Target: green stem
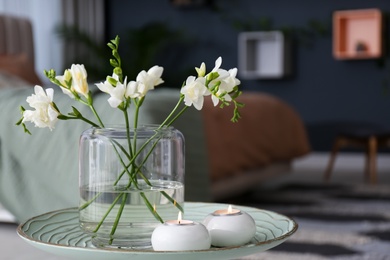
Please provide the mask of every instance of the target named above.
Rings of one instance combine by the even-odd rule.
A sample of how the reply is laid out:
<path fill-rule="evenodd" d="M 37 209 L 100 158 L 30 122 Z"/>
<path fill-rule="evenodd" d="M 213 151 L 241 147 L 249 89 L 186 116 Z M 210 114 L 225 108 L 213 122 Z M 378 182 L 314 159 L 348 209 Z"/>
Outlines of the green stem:
<path fill-rule="evenodd" d="M 82 116 L 81 118 L 80 116 L 80 119 L 84 121 L 92 126 L 96 127 L 100 127 L 100 126 L 93 122 Z M 74 119 L 78 119 L 78 118 L 74 118 Z"/>
<path fill-rule="evenodd" d="M 127 140 L 129 149 L 130 159 L 133 155 L 133 150 L 131 144 L 130 131 L 129 120 L 128 116 L 127 109 L 125 109 L 123 110 L 125 121 L 126 126 L 126 130 Z"/>
<path fill-rule="evenodd" d="M 144 100 L 144 97 L 139 100 L 135 102 L 136 106 L 136 109 L 134 115 L 134 128 L 136 129 L 138 126 L 139 115 L 140 107 L 141 107 Z"/>
<path fill-rule="evenodd" d="M 139 174 L 145 181 L 148 184 L 146 185 L 152 186 L 152 184 L 150 182 L 144 175 L 140 170 L 141 168 L 146 162 L 149 157 L 152 153 L 158 143 L 161 138 L 161 135 L 155 142 L 152 146 L 151 148 L 141 163 L 137 168 L 135 172 Z"/>
<path fill-rule="evenodd" d="M 126 169 L 129 168 L 135 161 L 135 160 L 145 147 L 155 138 L 158 133 L 156 132 L 153 136 L 148 139 L 140 148 L 132 157 L 128 164 L 123 166 L 125 167 L 124 171 L 123 169 L 119 176 L 117 182 L 119 181 L 126 172 Z M 139 166 L 138 167 L 139 170 L 143 165 L 145 161 Z M 137 172 L 136 170 L 135 172 Z M 155 145 L 154 146 L 155 148 Z"/>
<path fill-rule="evenodd" d="M 129 172 L 129 166 L 127 166 L 123 160 L 114 144 L 113 145 L 114 149 L 120 161 L 120 162 L 124 169 L 123 172 L 117 179 L 114 183 L 114 186 L 116 186 L 122 177 L 125 172 L 127 173 L 130 179 L 129 181 L 130 183 L 128 184 L 131 184 L 132 180 L 135 184 L 136 182 L 136 181 L 134 177 L 134 173 L 133 172 Z M 125 149 L 121 146 L 120 145 L 121 149 Z M 128 154 L 126 153 L 125 153 L 126 155 Z"/>
<path fill-rule="evenodd" d="M 175 106 L 167 117 L 160 125 L 157 129 L 158 130 L 159 130 L 165 125 L 170 126 L 178 117 L 178 115 L 176 116 L 171 120 L 170 119 L 175 113 L 176 111 L 179 107 L 180 103 L 184 100 L 184 96 L 181 96 L 179 100 Z M 152 136 L 144 143 L 143 144 L 137 152 L 134 151 L 135 154 L 132 157 L 132 158 L 126 167 L 130 167 L 130 165 L 134 162 L 137 157 L 148 144 L 157 136 L 158 132 L 157 132 Z M 185 106 L 179 113 L 180 116 L 188 107 L 189 106 Z M 123 175 L 125 171 L 122 171 L 120 175 L 120 177 L 123 176 Z M 136 114 L 135 119 L 136 117 L 138 121 L 138 117 Z M 152 151 L 156 145 L 154 145 Z M 170 122 L 167 124 L 168 120 Z M 143 165 L 142 163 L 141 166 Z"/>
<path fill-rule="evenodd" d="M 140 193 L 140 194 L 142 198 L 143 198 L 146 205 L 152 214 L 153 214 L 156 219 L 162 223 L 164 223 L 163 219 L 161 217 L 150 203 L 149 200 L 148 200 L 143 192 Z"/>
<path fill-rule="evenodd" d="M 139 116 L 140 106 L 142 105 L 144 98 L 142 98 L 138 101 L 135 101 L 136 108 L 134 112 L 134 117 L 133 126 L 134 130 L 133 147 L 133 151 L 136 152 L 137 150 L 137 135 L 138 129 L 137 131 L 138 125 Z M 129 132 L 129 123 L 127 119 L 127 125 L 126 125 Z M 129 147 L 131 147 L 130 142 L 129 140 Z M 133 172 L 136 174 L 137 172 L 138 171 Z M 134 163 L 133 166 L 134 168 Z"/>
<path fill-rule="evenodd" d="M 100 192 L 97 194 L 91 199 L 84 204 L 79 208 L 80 211 L 86 208 L 87 207 L 99 197 L 102 193 L 103 192 Z"/>
<path fill-rule="evenodd" d="M 101 119 L 93 105 L 93 100 L 91 92 L 88 93 L 87 101 L 84 100 L 80 98 L 78 94 L 74 94 L 75 100 L 89 107 L 98 121 L 101 127 L 103 128 L 104 126 L 103 121 L 102 123 Z M 87 121 L 81 118 L 83 120 L 91 124 L 89 120 Z M 93 126 L 98 126 L 94 123 L 92 123 Z M 52 81 L 53 83 L 58 84 L 56 83 Z"/>
<path fill-rule="evenodd" d="M 77 120 L 79 119 L 89 124 L 94 127 L 100 127 L 99 125 L 89 120 L 81 115 L 77 116 L 67 116 L 62 114 L 57 117 L 61 120 Z"/>
<path fill-rule="evenodd" d="M 110 240 L 109 244 L 111 245 L 113 241 L 114 238 L 112 237 L 115 233 L 118 225 L 126 203 L 128 197 L 128 193 L 123 194 L 122 192 L 122 196 L 124 194 L 124 197 L 122 197 L 122 201 L 116 217 L 115 221 L 111 230 L 110 237 L 111 237 Z"/>
<path fill-rule="evenodd" d="M 96 228 L 95 228 L 93 232 L 95 233 L 96 232 L 99 230 L 104 221 L 107 217 L 111 211 L 112 209 L 118 201 L 122 195 L 125 193 L 120 193 L 115 199 L 111 205 L 109 209 L 105 214 L 102 219 L 98 224 Z"/>
<path fill-rule="evenodd" d="M 175 206 L 182 212 L 184 213 L 184 209 L 182 208 L 180 204 L 164 191 L 159 192 L 166 198 Z"/>
<path fill-rule="evenodd" d="M 184 108 L 178 113 L 176 115 L 171 121 L 170 120 L 168 124 L 167 122 L 167 126 L 169 126 L 173 124 L 186 110 L 188 107 L 189 106 L 184 106 L 186 107 L 182 107 Z"/>
<path fill-rule="evenodd" d="M 93 100 L 92 95 L 90 90 L 87 97 L 87 103 L 86 103 L 90 108 L 94 115 L 97 119 L 101 127 L 104 128 L 104 125 L 93 104 Z"/>
<path fill-rule="evenodd" d="M 133 149 L 130 142 L 131 138 L 130 133 L 130 128 L 128 116 L 127 109 L 123 109 L 126 125 L 126 132 L 129 150 L 129 154 L 126 153 L 129 159 L 133 156 L 133 153 L 136 149 L 136 138 L 137 140 L 136 131 L 137 123 L 138 121 L 139 107 L 140 106 L 136 105 L 134 128 L 135 129 L 134 134 L 134 144 Z M 139 189 L 135 176 L 136 174 L 134 160 L 132 160 L 132 163 L 128 166 L 132 165 L 131 172 L 129 172 L 128 168 L 125 164 L 123 160 L 117 151 L 115 144 L 114 147 L 117 153 L 122 165 L 124 169 L 128 174 L 130 179 L 127 187 L 125 188 L 128 189 L 133 182 L 137 189 Z M 118 225 L 125 206 L 128 195 L 126 192 L 124 199 L 122 197 L 122 202 L 119 209 L 114 223 L 110 234 L 111 238 L 109 243 L 112 244 L 113 239 L 112 237 L 115 233 Z M 149 209 L 151 204 L 143 193 L 141 195 Z M 113 185 L 117 184 L 123 175 L 122 173 Z M 152 211 L 154 215 L 159 217 L 156 212 Z M 121 149 L 125 149 L 120 145 Z M 112 207 L 108 210 L 111 211 Z"/>
<path fill-rule="evenodd" d="M 104 127 L 103 121 L 102 123 L 100 116 L 97 114 L 97 112 L 94 107 L 92 103 L 90 104 L 89 105 L 89 106 L 95 116 L 99 122 L 100 125 L 103 129 Z"/>
<path fill-rule="evenodd" d="M 125 120 L 126 128 L 127 144 L 129 151 L 129 153 L 125 153 L 128 157 L 128 159 L 130 162 L 133 157 L 134 150 L 131 145 L 131 140 L 130 131 L 129 120 L 128 115 L 126 107 L 123 111 Z M 130 186 L 132 181 L 136 186 L 137 181 L 134 175 L 134 168 L 135 168 L 134 164 L 134 160 L 133 159 L 133 163 L 129 164 L 129 166 L 125 165 L 123 161 L 122 166 L 123 166 L 125 171 L 128 172 L 129 178 L 130 176 L 129 184 Z M 122 178 L 123 174 L 120 174 L 120 175 L 114 185 Z M 128 167 L 129 169 L 130 165 L 132 165 L 131 172 L 129 172 Z M 124 148 L 121 146 L 120 146 L 120 147 Z M 123 149 L 124 151 L 126 150 L 124 149 Z"/>
<path fill-rule="evenodd" d="M 141 167 L 146 161 L 154 149 L 161 137 L 153 144 L 153 145 L 149 152 L 148 153 L 145 157 L 140 166 L 139 165 L 136 171 L 144 180 L 147 185 L 152 186 L 152 185 L 148 179 L 144 176 L 140 170 Z M 184 210 L 181 206 L 181 205 L 176 202 L 173 198 L 164 191 L 161 191 L 161 194 L 165 197 L 176 207 L 182 212 L 184 212 Z M 145 203 L 149 201 L 147 199 L 145 196 L 144 201 L 145 199 Z M 152 213 L 154 214 L 153 211 Z"/>
<path fill-rule="evenodd" d="M 168 124 L 167 123 L 170 119 L 175 113 L 176 111 L 179 107 L 181 103 L 184 99 L 184 95 L 182 95 L 175 106 L 167 117 L 160 125 L 158 129 L 161 129 L 164 125 Z"/>
<path fill-rule="evenodd" d="M 130 154 L 126 153 L 125 154 L 130 160 L 128 164 L 126 165 L 114 145 L 115 150 L 119 157 L 122 165 L 124 169 L 117 179 L 114 185 L 116 185 L 123 176 L 126 171 L 129 175 L 130 179 L 127 189 L 133 182 L 137 189 L 139 189 L 135 178 L 135 174 L 138 173 L 145 181 L 149 186 L 153 186 L 140 170 L 156 146 L 161 137 L 153 144 L 150 150 L 140 165 L 135 166 L 135 160 L 138 156 L 146 147 L 157 136 L 158 132 L 157 132 L 142 145 L 138 151 L 136 149 L 136 132 L 134 133 L 133 150 L 130 144 L 130 129 L 127 111 L 124 111 L 127 131 L 127 136 Z M 163 122 L 157 129 L 158 130 L 165 126 L 169 126 L 189 107 L 185 106 L 177 115 L 176 112 L 184 98 L 182 95 L 174 108 L 173 108 L 171 112 Z M 126 193 L 125 197 L 126 199 L 122 199 L 122 202 L 117 214 L 115 222 L 111 231 L 111 235 L 115 234 L 118 224 L 124 208 L 125 204 L 128 195 Z M 162 219 L 153 207 L 143 192 L 140 193 L 140 194 L 149 210 L 159 222 L 163 223 Z M 98 230 L 119 199 L 124 193 L 121 193 L 112 204 L 101 221 L 95 229 L 94 232 Z M 170 196 L 165 191 L 160 193 L 165 197 L 181 211 L 183 212 L 183 208 Z M 143 100 L 141 102 L 136 104 L 136 107 L 134 121 L 134 128 L 138 127 L 138 122 L 139 110 Z M 133 166 L 131 172 L 128 171 L 129 166 Z M 88 205 L 82 205 L 86 207 L 96 198 L 93 198 Z M 90 106 L 92 110 L 96 112 L 91 104 Z M 100 123 L 101 122 L 98 116 L 97 117 Z M 120 148 L 122 146 L 118 144 Z"/>

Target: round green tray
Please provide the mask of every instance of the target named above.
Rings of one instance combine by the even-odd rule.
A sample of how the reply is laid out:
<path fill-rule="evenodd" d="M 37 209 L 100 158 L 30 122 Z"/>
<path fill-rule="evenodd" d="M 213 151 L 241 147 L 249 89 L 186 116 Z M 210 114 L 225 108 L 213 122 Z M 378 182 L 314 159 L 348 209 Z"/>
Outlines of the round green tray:
<path fill-rule="evenodd" d="M 106 249 L 96 248 L 92 245 L 90 236 L 82 232 L 79 226 L 77 208 L 64 209 L 47 213 L 34 217 L 19 225 L 17 232 L 25 241 L 38 248 L 50 253 L 75 259 L 113 260 L 144 259 L 172 260 L 177 259 L 229 259 L 246 256 L 264 251 L 276 246 L 282 243 L 294 233 L 298 227 L 295 221 L 283 215 L 270 211 L 245 206 L 233 205 L 235 208 L 245 211 L 253 217 L 256 223 L 257 229 L 256 234 L 250 243 L 237 247 L 211 248 L 207 250 L 191 251 L 183 251 L 165 252 L 149 250 L 138 250 Z M 185 211 L 185 218 L 195 221 L 200 222 L 210 213 L 216 211 L 214 210 L 228 208 L 226 204 L 186 202 L 184 207 Z"/>

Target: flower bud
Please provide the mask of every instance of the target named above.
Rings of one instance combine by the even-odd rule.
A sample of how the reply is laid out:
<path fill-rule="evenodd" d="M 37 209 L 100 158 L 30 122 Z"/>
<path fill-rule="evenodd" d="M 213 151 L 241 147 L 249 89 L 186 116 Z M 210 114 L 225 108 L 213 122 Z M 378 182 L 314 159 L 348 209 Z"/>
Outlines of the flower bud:
<path fill-rule="evenodd" d="M 73 64 L 70 69 L 70 71 L 72 79 L 72 89 L 78 93 L 83 95 L 87 98 L 89 90 L 87 80 L 87 73 L 84 66 L 85 65 Z"/>
<path fill-rule="evenodd" d="M 113 72 L 117 75 L 122 75 L 122 69 L 119 67 L 115 67 L 117 68 L 114 68 Z"/>
<path fill-rule="evenodd" d="M 106 79 L 109 83 L 110 84 L 113 86 L 116 86 L 118 82 L 117 80 L 112 77 L 108 76 L 107 77 Z"/>
<path fill-rule="evenodd" d="M 201 68 L 197 68 L 196 66 L 195 70 L 197 71 L 198 75 L 198 77 L 204 77 L 206 72 L 206 67 L 204 62 L 203 61 L 200 67 Z"/>
<path fill-rule="evenodd" d="M 66 69 L 64 73 L 64 80 L 66 81 L 70 81 L 72 77 L 71 72 L 70 73 L 69 69 Z"/>

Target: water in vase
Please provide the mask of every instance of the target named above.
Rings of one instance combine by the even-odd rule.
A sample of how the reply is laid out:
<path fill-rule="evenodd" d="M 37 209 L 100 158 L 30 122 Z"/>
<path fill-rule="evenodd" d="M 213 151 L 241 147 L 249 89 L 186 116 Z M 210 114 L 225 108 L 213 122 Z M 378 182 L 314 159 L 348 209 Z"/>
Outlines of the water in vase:
<path fill-rule="evenodd" d="M 163 221 L 177 219 L 180 206 L 183 207 L 184 197 L 184 184 L 174 181 L 152 181 L 152 187 L 143 183 L 139 183 L 139 189 L 131 188 L 129 189 L 123 186 L 104 185 L 100 185 L 85 187 L 81 187 L 80 192 L 81 197 L 80 206 L 80 222 L 81 228 L 92 236 L 92 243 L 98 247 L 112 247 L 119 248 L 139 249 L 143 248 L 147 249 L 151 247 L 150 239 L 153 231 L 160 222 L 148 207 L 147 204 L 154 209 Z M 116 229 L 112 228 L 117 225 Z"/>

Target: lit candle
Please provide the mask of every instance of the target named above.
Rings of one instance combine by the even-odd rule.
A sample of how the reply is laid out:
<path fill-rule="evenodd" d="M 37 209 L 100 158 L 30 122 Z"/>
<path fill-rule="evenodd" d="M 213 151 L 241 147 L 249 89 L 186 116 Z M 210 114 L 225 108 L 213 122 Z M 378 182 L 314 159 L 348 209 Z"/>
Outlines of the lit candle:
<path fill-rule="evenodd" d="M 231 205 L 229 205 L 227 209 L 223 209 L 214 211 L 213 215 L 223 216 L 224 215 L 240 215 L 241 213 L 241 211 L 237 209 L 233 209 Z"/>
<path fill-rule="evenodd" d="M 208 230 L 206 228 L 203 224 L 188 220 L 182 220 L 181 212 L 179 212 L 177 220 L 169 220 L 157 226 L 155 230 L 153 231 L 151 240 L 154 251 L 177 251 L 198 250 L 202 250 L 209 249 L 211 245 L 211 241 Z"/>
<path fill-rule="evenodd" d="M 254 219 L 250 215 L 243 211 L 236 209 L 232 208 L 231 205 L 226 209 L 217 210 L 210 214 L 206 217 L 203 223 L 208 230 L 211 238 L 211 244 L 217 247 L 236 246 L 240 246 L 245 244 L 249 242 L 254 236 L 256 232 L 256 225 Z"/>

